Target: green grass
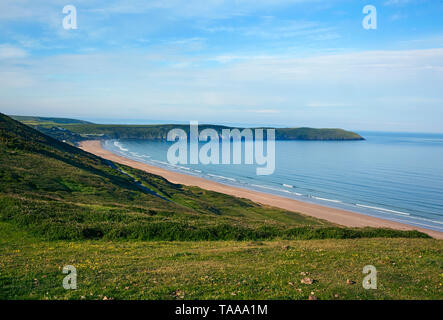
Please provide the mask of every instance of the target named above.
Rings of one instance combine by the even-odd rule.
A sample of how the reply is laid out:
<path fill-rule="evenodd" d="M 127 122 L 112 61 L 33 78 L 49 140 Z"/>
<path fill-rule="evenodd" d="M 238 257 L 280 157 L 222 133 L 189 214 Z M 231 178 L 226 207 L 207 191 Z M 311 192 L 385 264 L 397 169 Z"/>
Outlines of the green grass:
<path fill-rule="evenodd" d="M 139 241 L 43 241 L 5 223 L 0 223 L 0 299 L 101 299 L 106 298 L 122 299 L 307 299 L 311 292 L 320 299 L 442 299 L 443 265 L 442 259 L 443 249 L 442 241 L 430 239 L 366 239 L 290 241 L 262 241 L 149 242 Z M 74 265 L 78 270 L 78 290 L 65 290 L 62 286 L 62 268 L 66 265 Z M 362 268 L 366 265 L 374 265 L 377 269 L 378 290 L 365 290 L 361 285 L 363 277 Z M 309 272 L 308 276 L 316 281 L 311 285 L 303 284 L 299 282 L 304 276 L 300 272 Z M 355 281 L 353 285 L 346 284 L 347 279 Z"/>
<path fill-rule="evenodd" d="M 79 124 L 80 123 L 85 124 L 90 123 L 92 123 L 87 121 L 74 119 L 65 118 L 49 117 L 24 116 L 19 116 L 11 115 L 10 117 L 15 120 L 31 125 L 42 124 L 62 124 L 75 123 Z"/>
<path fill-rule="evenodd" d="M 421 232 L 368 228 L 345 228 L 298 213 L 260 205 L 247 200 L 194 187 L 173 184 L 158 176 L 113 163 L 56 140 L 0 114 L 0 299 L 102 299 L 106 297 L 120 299 L 306 299 L 313 292 L 319 299 L 441 299 L 442 267 L 442 241 L 431 239 Z M 361 285 L 363 265 L 375 265 L 379 273 L 379 290 L 364 290 Z M 62 286 L 62 267 L 73 264 L 78 270 L 78 291 L 65 291 Z M 301 272 L 308 272 L 315 281 L 312 285 L 301 284 Z M 356 281 L 356 285 L 346 285 L 347 278 Z"/>

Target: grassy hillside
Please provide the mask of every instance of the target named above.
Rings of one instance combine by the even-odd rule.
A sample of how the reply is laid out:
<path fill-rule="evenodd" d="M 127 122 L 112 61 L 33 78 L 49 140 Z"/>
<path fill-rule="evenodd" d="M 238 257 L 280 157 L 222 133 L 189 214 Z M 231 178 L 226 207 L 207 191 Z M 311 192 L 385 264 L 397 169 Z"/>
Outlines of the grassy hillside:
<path fill-rule="evenodd" d="M 248 240 L 283 238 L 346 238 L 384 236 L 425 237 L 422 233 L 375 229 L 351 229 L 334 226 L 329 223 L 299 214 L 256 204 L 251 201 L 197 188 L 173 184 L 160 177 L 107 161 L 44 135 L 37 131 L 1 114 L 0 121 L 0 208 L 0 220 L 13 223 L 47 239 L 88 239 L 93 238 L 159 240 Z"/>
<path fill-rule="evenodd" d="M 67 118 L 47 117 L 25 116 L 19 116 L 11 115 L 10 117 L 13 119 L 29 125 L 46 124 L 50 125 L 61 124 L 91 124 L 93 123 L 87 121 Z"/>
<path fill-rule="evenodd" d="M 44 135 L 3 115 L 0 119 L 0 194 L 1 220 L 14 223 L 48 239 L 117 238 L 127 238 L 167 240 L 188 240 L 217 238 L 224 239 L 273 237 L 291 227 L 310 226 L 331 226 L 325 222 L 282 210 L 259 206 L 249 201 L 199 189 L 172 184 L 157 176 L 122 166 L 117 167 L 112 163 Z"/>
<path fill-rule="evenodd" d="M 151 125 L 103 125 L 95 124 L 69 119 L 27 117 L 17 117 L 16 115 L 15 119 L 32 126 L 42 132 L 59 140 L 65 140 L 72 143 L 87 139 L 133 139 L 156 140 L 166 140 L 167 134 L 171 129 L 177 128 L 184 129 L 189 135 L 189 125 L 175 124 Z M 289 128 L 276 128 L 276 140 L 320 140 L 324 141 L 331 140 L 335 141 L 350 140 L 361 140 L 365 139 L 356 133 L 340 129 Z M 222 129 L 233 129 L 228 127 L 216 125 L 207 125 L 203 124 L 199 126 L 200 130 L 211 128 L 220 133 Z"/>

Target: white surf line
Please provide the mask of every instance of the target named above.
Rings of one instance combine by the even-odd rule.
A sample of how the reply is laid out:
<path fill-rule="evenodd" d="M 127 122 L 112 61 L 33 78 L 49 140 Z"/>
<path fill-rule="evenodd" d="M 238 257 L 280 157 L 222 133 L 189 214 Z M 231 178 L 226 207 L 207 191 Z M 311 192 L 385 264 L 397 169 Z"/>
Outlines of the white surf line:
<path fill-rule="evenodd" d="M 410 216 L 407 218 L 413 219 L 426 221 L 434 223 L 441 224 L 443 225 L 443 222 L 439 221 L 426 218 L 425 218 L 418 216 Z"/>
<path fill-rule="evenodd" d="M 227 180 L 237 182 L 237 180 L 233 178 L 226 177 L 218 175 L 210 174 L 206 174 L 209 176 L 213 177 Z"/>
<path fill-rule="evenodd" d="M 260 188 L 265 189 L 276 191 L 284 193 L 287 193 L 302 197 L 307 197 L 307 196 L 297 192 L 292 192 L 288 190 L 280 189 L 267 186 L 254 184 L 248 184 L 251 186 Z"/>
<path fill-rule="evenodd" d="M 275 188 L 267 186 L 254 184 L 249 184 L 252 186 L 261 188 L 271 190 L 280 192 L 291 193 L 290 191 L 282 189 Z"/>
<path fill-rule="evenodd" d="M 324 198 L 313 196 L 311 196 L 312 198 L 320 200 L 325 201 L 336 203 L 343 203 L 342 201 L 338 200 Z"/>
<path fill-rule="evenodd" d="M 384 211 L 392 213 L 397 213 L 403 216 L 406 216 L 413 220 L 406 220 L 408 221 L 402 220 L 394 220 L 396 221 L 400 221 L 404 223 L 411 223 L 432 228 L 437 228 L 441 229 L 441 227 L 424 224 L 417 222 L 414 221 L 417 220 L 422 220 L 438 224 L 443 224 L 443 222 L 433 220 L 420 217 L 412 216 L 408 213 L 392 210 L 376 207 L 362 205 L 356 204 L 357 206 L 369 208 L 381 211 Z"/>
<path fill-rule="evenodd" d="M 385 218 L 385 220 L 387 220 L 399 222 L 403 224 L 412 225 L 412 226 L 417 225 L 429 228 L 431 230 L 438 229 L 439 232 L 443 231 L 443 228 L 438 226 L 434 226 L 420 223 L 412 221 L 406 222 L 403 220 L 392 218 L 389 219 Z"/>
<path fill-rule="evenodd" d="M 121 142 L 115 141 L 114 140 L 114 145 L 120 149 L 121 150 L 126 152 L 130 151 L 128 149 L 124 148 L 122 144 L 119 143 Z"/>
<path fill-rule="evenodd" d="M 173 167 L 177 167 L 178 166 L 172 165 L 169 163 L 157 160 L 151 159 L 152 162 L 158 163 L 169 166 Z"/>
<path fill-rule="evenodd" d="M 377 210 L 387 212 L 399 214 L 409 216 L 411 215 L 408 213 L 398 211 L 394 210 L 387 209 L 378 207 L 364 205 L 358 204 L 356 204 L 356 206 L 361 207 Z"/>

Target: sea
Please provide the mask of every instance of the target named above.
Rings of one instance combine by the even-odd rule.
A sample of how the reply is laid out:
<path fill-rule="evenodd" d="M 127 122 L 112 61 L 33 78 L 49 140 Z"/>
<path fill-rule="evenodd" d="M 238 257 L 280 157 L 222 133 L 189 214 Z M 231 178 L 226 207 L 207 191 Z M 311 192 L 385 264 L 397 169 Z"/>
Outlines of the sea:
<path fill-rule="evenodd" d="M 275 170 L 272 175 L 256 175 L 257 164 L 204 165 L 200 164 L 172 165 L 167 160 L 167 152 L 172 143 L 168 142 L 141 140 L 108 140 L 103 142 L 103 148 L 131 159 L 182 173 L 205 178 L 224 184 L 268 193 L 311 203 L 348 210 L 376 217 L 443 232 L 443 134 L 369 132 L 357 132 L 366 139 L 362 141 L 275 141 Z"/>

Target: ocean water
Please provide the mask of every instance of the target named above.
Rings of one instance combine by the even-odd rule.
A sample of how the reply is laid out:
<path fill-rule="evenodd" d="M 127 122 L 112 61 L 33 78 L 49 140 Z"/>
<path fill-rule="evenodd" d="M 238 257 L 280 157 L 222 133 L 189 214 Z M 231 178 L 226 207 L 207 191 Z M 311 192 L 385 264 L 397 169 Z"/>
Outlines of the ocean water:
<path fill-rule="evenodd" d="M 113 152 L 135 160 L 177 171 L 202 177 L 226 184 L 274 194 L 299 200 L 352 211 L 434 230 L 443 231 L 443 134 L 426 134 L 358 132 L 367 139 L 363 141 L 276 141 L 275 172 L 270 176 L 256 176 L 256 165 L 170 165 L 167 161 L 167 151 L 171 143 L 140 140 L 108 140 L 103 143 L 104 147 Z"/>

